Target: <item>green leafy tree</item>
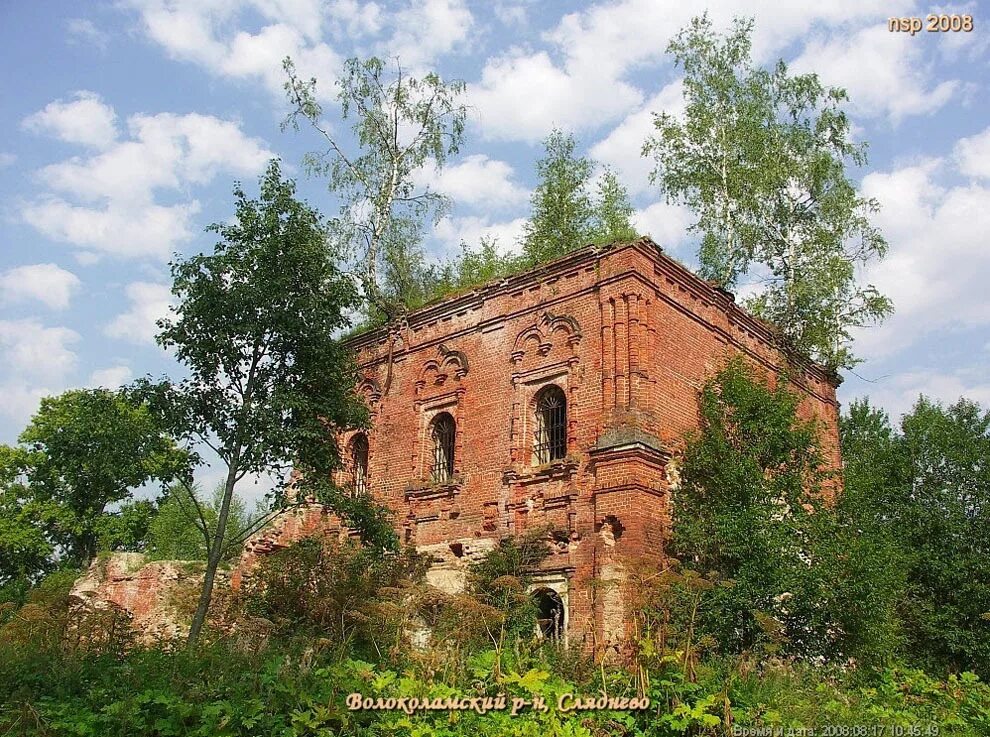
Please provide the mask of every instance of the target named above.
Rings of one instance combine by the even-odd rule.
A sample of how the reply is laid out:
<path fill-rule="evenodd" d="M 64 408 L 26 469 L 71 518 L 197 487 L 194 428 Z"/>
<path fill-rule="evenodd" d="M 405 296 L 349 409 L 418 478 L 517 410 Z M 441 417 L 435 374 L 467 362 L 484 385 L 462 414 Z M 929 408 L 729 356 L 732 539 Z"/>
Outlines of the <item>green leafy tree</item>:
<path fill-rule="evenodd" d="M 752 21 L 737 19 L 729 35 L 719 38 L 706 15 L 695 19 L 672 40 L 667 50 L 684 72 L 685 115 L 682 121 L 668 113 L 655 113 L 656 133 L 645 142 L 643 154 L 653 156 L 657 164 L 651 176 L 670 202 L 686 203 L 699 218 L 691 229 L 701 237 L 699 256 L 702 275 L 731 290 L 751 268 L 762 282 L 762 291 L 746 305 L 756 314 L 778 325 L 787 344 L 830 367 L 849 367 L 856 362 L 849 346 L 851 329 L 879 322 L 893 310 L 890 301 L 873 287 L 858 284 L 856 268 L 885 255 L 888 244 L 869 220 L 879 203 L 861 196 L 847 174 L 847 167 L 866 164 L 866 145 L 852 142 L 848 119 L 841 106 L 848 100 L 844 90 L 824 86 L 815 74 L 791 75 L 782 60 L 771 70 L 753 66 L 751 56 Z"/>
<path fill-rule="evenodd" d="M 31 457 L 24 449 L 0 445 L 0 603 L 8 601 L 22 602 L 27 591 L 39 575 L 49 570 L 53 565 L 54 546 L 34 516 L 25 476 Z"/>
<path fill-rule="evenodd" d="M 536 166 L 539 182 L 531 197 L 531 215 L 526 224 L 522 244 L 523 255 L 528 264 L 536 264 L 551 260 L 587 243 L 593 227 L 593 206 L 587 190 L 594 166 L 590 159 L 575 155 L 576 142 L 573 135 L 554 129 L 543 142 L 545 153 Z"/>
<path fill-rule="evenodd" d="M 638 236 L 630 221 L 634 211 L 627 190 L 622 185 L 614 171 L 606 167 L 597 187 L 597 198 L 592 219 L 592 241 L 604 243 L 633 240 Z"/>
<path fill-rule="evenodd" d="M 892 567 L 886 540 L 829 494 L 833 474 L 820 450 L 820 425 L 799 416 L 800 397 L 788 389 L 785 381 L 772 390 L 738 358 L 733 360 L 704 386 L 700 396 L 700 430 L 689 438 L 683 461 L 682 486 L 674 494 L 674 554 L 683 567 L 715 583 L 703 593 L 698 635 L 709 634 L 724 653 L 739 653 L 757 646 L 771 651 L 841 660 L 852 655 L 877 666 L 889 659 L 898 639 L 895 605 L 904 583 L 900 568 Z"/>
<path fill-rule="evenodd" d="M 337 86 L 343 120 L 353 118 L 353 151 L 338 134 L 326 128 L 316 92 L 316 80 L 300 80 L 291 59 L 286 58 L 283 65 L 288 78 L 285 87 L 292 110 L 285 123 L 297 129 L 300 120 L 307 122 L 323 139 L 328 149 L 307 155 L 305 162 L 310 172 L 328 177 L 330 192 L 340 200 L 340 213 L 331 225 L 330 233 L 357 261 L 357 274 L 372 317 L 390 322 L 400 316 L 421 293 L 423 258 L 421 243 L 424 221 L 438 221 L 448 206 L 446 198 L 426 185 L 420 186 L 416 175 L 428 166 L 438 171 L 461 146 L 468 109 L 458 100 L 466 87 L 462 81 L 446 81 L 433 72 L 419 79 L 406 75 L 397 62 L 393 70 L 378 58 L 347 60 Z"/>
<path fill-rule="evenodd" d="M 591 158 L 576 155 L 576 142 L 573 135 L 554 129 L 543 142 L 545 154 L 537 163 L 538 184 L 531 197 L 531 215 L 526 224 L 522 243 L 523 265 L 530 266 L 555 259 L 590 242 L 607 242 L 630 239 L 636 236 L 630 221 L 633 210 L 627 193 L 612 170 L 606 169 L 598 185 L 597 197 L 593 197 L 589 191 L 596 164 Z"/>
<path fill-rule="evenodd" d="M 356 372 L 351 356 L 336 336 L 348 323 L 346 314 L 357 302 L 353 282 L 338 270 L 325 223 L 317 212 L 295 198 L 295 184 L 282 178 L 278 163 L 273 161 L 260 181 L 260 199 L 250 199 L 239 185 L 235 187 L 235 217 L 228 223 L 210 226 L 220 239 L 212 253 L 176 260 L 172 266 L 176 304 L 172 315 L 160 321 L 159 345 L 174 352 L 189 374 L 179 383 L 140 381 L 137 391 L 152 398 L 181 439 L 209 445 L 226 468 L 223 493 L 209 547 L 202 594 L 190 629 L 190 644 L 197 640 L 210 604 L 217 567 L 223 558 L 235 487 L 249 473 L 285 474 L 294 464 L 302 487 L 327 479 L 340 462 L 334 429 L 363 424 L 367 411 L 355 396 Z M 325 484 L 321 491 L 334 492 Z"/>
<path fill-rule="evenodd" d="M 826 648 L 825 627 L 809 611 L 820 592 L 808 570 L 813 554 L 811 540 L 821 517 L 822 457 L 818 449 L 816 425 L 797 419 L 798 398 L 783 387 L 771 391 L 741 361 L 735 360 L 704 386 L 700 396 L 700 430 L 686 445 L 681 487 L 675 494 L 674 548 L 676 557 L 702 574 L 713 576 L 721 585 L 712 588 L 703 618 L 705 627 L 728 652 L 739 652 L 762 642 L 803 654 L 819 654 Z"/>
<path fill-rule="evenodd" d="M 25 510 L 57 549 L 64 563 L 81 566 L 91 560 L 100 549 L 136 549 L 142 545 L 154 507 L 149 501 L 133 501 L 133 490 L 147 483 L 173 479 L 187 471 L 189 458 L 170 438 L 166 428 L 145 404 L 133 401 L 124 393 L 102 389 L 72 390 L 55 397 L 43 398 L 39 410 L 21 435 L 24 485 L 20 487 Z"/>
<path fill-rule="evenodd" d="M 990 414 L 974 402 L 963 399 L 947 408 L 922 397 L 902 419 L 900 433 L 892 428 L 886 415 L 865 402 L 853 403 L 841 426 L 845 459 L 847 496 L 860 500 L 864 524 L 880 529 L 897 549 L 897 560 L 905 567 L 906 587 L 897 604 L 908 656 L 925 666 L 957 670 L 974 669 L 986 675 L 990 656 L 990 433 Z"/>
<path fill-rule="evenodd" d="M 206 560 L 223 500 L 224 486 L 217 486 L 208 504 L 200 499 L 195 486 L 177 483 L 171 485 L 166 496 L 158 505 L 148 531 L 147 553 L 149 558 L 161 560 Z M 241 498 L 235 495 L 231 500 L 226 532 L 223 559 L 235 557 L 240 551 L 238 544 L 245 530 L 252 529 L 252 518 L 248 513 Z"/>
<path fill-rule="evenodd" d="M 424 301 L 429 301 L 506 276 L 521 268 L 521 260 L 517 255 L 501 253 L 495 237 L 483 237 L 478 247 L 474 248 L 465 242 L 461 242 L 461 254 L 430 268 L 424 280 Z"/>

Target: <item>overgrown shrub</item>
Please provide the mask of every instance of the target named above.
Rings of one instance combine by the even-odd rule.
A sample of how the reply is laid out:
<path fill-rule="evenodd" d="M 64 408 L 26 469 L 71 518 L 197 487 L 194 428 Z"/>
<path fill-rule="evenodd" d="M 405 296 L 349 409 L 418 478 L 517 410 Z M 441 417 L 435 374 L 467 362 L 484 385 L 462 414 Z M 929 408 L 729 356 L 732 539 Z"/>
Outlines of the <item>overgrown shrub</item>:
<path fill-rule="evenodd" d="M 681 487 L 674 495 L 673 553 L 685 568 L 713 583 L 698 603 L 694 639 L 709 636 L 716 653 L 739 654 L 756 648 L 767 654 L 843 661 L 851 656 L 879 662 L 890 653 L 896 630 L 893 620 L 898 581 L 876 539 L 858 527 L 853 508 L 839 512 L 828 491 L 836 487 L 819 445 L 819 425 L 801 417 L 799 397 L 782 382 L 773 390 L 739 359 L 733 359 L 702 388 L 699 400 L 699 431 L 689 436 L 684 456 Z"/>
<path fill-rule="evenodd" d="M 391 600 L 401 606 L 400 590 L 421 579 L 424 572 L 423 560 L 412 551 L 407 550 L 397 554 L 378 552 L 352 541 L 310 537 L 265 557 L 247 579 L 242 592 L 234 602 L 234 617 L 243 616 L 259 617 L 271 622 L 276 637 L 317 637 L 335 645 L 352 642 L 359 653 L 369 648 L 388 647 L 387 642 L 394 639 L 401 624 L 392 619 L 383 604 Z"/>

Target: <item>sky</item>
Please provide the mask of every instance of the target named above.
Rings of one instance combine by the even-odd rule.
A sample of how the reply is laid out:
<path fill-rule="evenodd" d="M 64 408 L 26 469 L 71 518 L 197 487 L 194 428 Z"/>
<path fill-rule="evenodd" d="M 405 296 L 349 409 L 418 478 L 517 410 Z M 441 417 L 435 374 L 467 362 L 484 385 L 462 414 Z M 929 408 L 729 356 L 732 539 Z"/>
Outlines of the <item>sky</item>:
<path fill-rule="evenodd" d="M 517 249 L 544 137 L 555 126 L 575 133 L 582 153 L 616 170 L 634 199 L 636 227 L 689 266 L 695 263 L 691 212 L 667 203 L 648 179 L 653 164 L 639 154 L 658 110 L 676 114 L 683 107 L 678 72 L 664 51 L 672 35 L 705 7 L 700 3 L 642 0 L 590 3 L 436 0 L 377 2 L 301 0 L 124 0 L 80 2 L 0 0 L 0 411 L 0 443 L 13 443 L 43 397 L 72 387 L 117 386 L 138 376 L 176 372 L 176 364 L 154 343 L 155 321 L 169 309 L 169 259 L 211 249 L 214 237 L 203 228 L 232 217 L 232 184 L 239 179 L 251 193 L 270 157 L 279 156 L 308 202 L 332 215 L 336 206 L 323 181 L 305 176 L 302 155 L 320 145 L 314 133 L 279 129 L 287 111 L 280 60 L 290 54 L 303 77 L 316 76 L 330 130 L 347 130 L 333 99 L 333 81 L 347 57 L 393 56 L 412 74 L 432 70 L 464 81 L 471 114 L 464 147 L 443 172 L 427 177 L 453 200 L 451 213 L 429 234 L 426 245 L 432 257 L 446 257 L 485 234 L 496 235 L 503 249 Z M 875 220 L 890 244 L 888 257 L 861 275 L 893 299 L 896 312 L 883 326 L 859 331 L 854 349 L 864 362 L 846 374 L 838 395 L 844 405 L 866 395 L 897 419 L 921 393 L 948 404 L 964 395 L 990 408 L 990 2 L 937 6 L 902 0 L 777 1 L 727 0 L 707 5 L 715 26 L 724 30 L 736 14 L 755 18 L 754 57 L 762 65 L 784 58 L 796 72 L 816 72 L 826 83 L 846 88 L 855 137 L 869 144 L 869 165 L 851 172 L 862 192 L 883 205 Z M 889 16 L 924 16 L 930 12 L 971 14 L 975 26 L 970 33 L 890 33 Z"/>

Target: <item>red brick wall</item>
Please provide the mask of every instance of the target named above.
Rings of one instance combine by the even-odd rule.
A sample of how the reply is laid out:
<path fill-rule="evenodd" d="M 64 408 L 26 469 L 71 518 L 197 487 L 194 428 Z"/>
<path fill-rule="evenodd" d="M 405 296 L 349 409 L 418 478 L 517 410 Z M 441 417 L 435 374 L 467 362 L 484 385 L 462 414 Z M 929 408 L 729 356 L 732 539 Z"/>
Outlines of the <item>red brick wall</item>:
<path fill-rule="evenodd" d="M 668 459 L 685 431 L 697 425 L 697 390 L 730 354 L 741 354 L 775 378 L 786 365 L 767 326 L 736 307 L 729 295 L 710 286 L 667 257 L 648 238 L 602 250 L 584 249 L 538 269 L 416 311 L 392 337 L 379 330 L 353 339 L 364 377 L 361 387 L 374 414 L 369 439 L 368 490 L 394 511 L 402 539 L 419 546 L 483 537 L 495 538 L 549 524 L 558 530 L 556 551 L 543 566 L 567 578 L 570 640 L 621 640 L 620 613 L 588 583 L 594 578 L 621 568 L 623 558 L 660 555 L 668 524 Z M 562 387 L 568 400 L 568 458 L 542 467 L 534 464 L 535 393 L 550 382 Z M 806 366 L 794 386 L 806 396 L 801 412 L 822 420 L 824 444 L 839 467 L 835 387 L 818 367 Z M 431 483 L 429 420 L 444 410 L 456 418 L 455 475 L 451 483 Z"/>

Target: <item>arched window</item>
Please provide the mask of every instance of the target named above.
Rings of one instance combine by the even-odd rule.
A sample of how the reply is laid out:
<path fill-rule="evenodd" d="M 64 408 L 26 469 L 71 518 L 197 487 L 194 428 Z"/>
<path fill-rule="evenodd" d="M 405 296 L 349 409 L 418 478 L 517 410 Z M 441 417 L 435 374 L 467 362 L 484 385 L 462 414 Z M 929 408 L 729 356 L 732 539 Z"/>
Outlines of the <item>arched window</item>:
<path fill-rule="evenodd" d="M 445 412 L 436 415 L 431 424 L 431 436 L 433 447 L 431 474 L 433 481 L 438 482 L 448 481 L 453 477 L 454 467 L 455 432 L 456 428 L 454 419 L 449 413 Z"/>
<path fill-rule="evenodd" d="M 536 399 L 536 415 L 535 454 L 537 462 L 541 464 L 564 458 L 567 452 L 567 417 L 566 398 L 562 389 L 554 384 L 541 390 Z"/>
<path fill-rule="evenodd" d="M 353 486 L 353 490 L 355 494 L 361 495 L 367 493 L 367 476 L 368 470 L 369 448 L 367 436 L 360 432 L 352 438 L 351 445 L 352 478 Z"/>

